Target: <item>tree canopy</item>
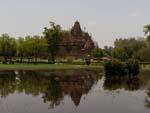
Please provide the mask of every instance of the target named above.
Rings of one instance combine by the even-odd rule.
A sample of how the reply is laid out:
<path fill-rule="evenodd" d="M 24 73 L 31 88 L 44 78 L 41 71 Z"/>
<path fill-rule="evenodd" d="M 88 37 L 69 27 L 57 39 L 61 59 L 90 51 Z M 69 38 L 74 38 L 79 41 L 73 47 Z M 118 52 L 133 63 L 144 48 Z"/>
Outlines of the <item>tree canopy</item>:
<path fill-rule="evenodd" d="M 56 25 L 54 22 L 50 22 L 50 28 L 45 27 L 44 30 L 43 35 L 44 33 L 44 37 L 47 41 L 48 45 L 48 49 L 51 55 L 51 58 L 52 62 L 55 62 L 55 57 L 59 50 L 62 39 L 62 33 L 61 26 L 60 25 Z"/>

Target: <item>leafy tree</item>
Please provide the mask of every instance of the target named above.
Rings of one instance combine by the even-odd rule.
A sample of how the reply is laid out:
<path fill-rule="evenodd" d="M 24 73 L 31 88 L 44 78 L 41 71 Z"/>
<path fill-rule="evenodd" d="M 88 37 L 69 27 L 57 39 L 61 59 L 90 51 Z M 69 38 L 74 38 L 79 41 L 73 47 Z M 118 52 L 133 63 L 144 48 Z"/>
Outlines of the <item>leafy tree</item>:
<path fill-rule="evenodd" d="M 26 36 L 25 39 L 25 55 L 28 59 L 32 59 L 33 55 L 33 49 L 32 51 L 33 46 L 32 37 L 30 36 Z"/>
<path fill-rule="evenodd" d="M 21 37 L 17 40 L 17 56 L 20 57 L 20 63 L 22 63 L 23 58 L 25 55 L 25 48 L 26 50 L 25 43 L 25 39 Z"/>
<path fill-rule="evenodd" d="M 144 29 L 145 35 L 150 35 L 150 25 L 146 25 L 145 27 L 144 25 Z"/>
<path fill-rule="evenodd" d="M 113 48 L 114 47 L 108 46 L 104 46 L 103 52 L 104 54 L 104 56 L 112 56 Z"/>
<path fill-rule="evenodd" d="M 4 59 L 3 63 L 6 63 L 8 58 L 10 59 L 15 56 L 16 52 L 16 42 L 15 38 L 11 38 L 8 34 L 2 34 L 2 36 L 0 38 L 0 55 L 4 57 Z"/>
<path fill-rule="evenodd" d="M 100 58 L 104 56 L 103 51 L 103 50 L 99 48 L 95 48 L 92 52 L 92 56 L 98 58 Z"/>
<path fill-rule="evenodd" d="M 140 49 L 144 47 L 146 47 L 146 45 L 145 41 L 141 40 L 137 40 L 135 38 L 131 38 L 127 39 L 117 39 L 114 44 L 115 48 L 116 49 L 118 49 L 113 51 L 118 52 L 116 51 L 120 52 L 120 50 L 127 54 L 128 58 L 132 58 L 134 53 L 138 51 Z M 118 53 L 117 53 L 118 55 L 120 54 Z"/>
<path fill-rule="evenodd" d="M 27 54 L 28 58 L 35 58 L 35 62 L 37 62 L 37 58 L 41 56 L 39 56 L 43 51 L 44 53 L 47 49 L 47 43 L 45 39 L 39 36 L 36 35 L 32 37 L 31 36 L 27 36 L 26 38 L 25 45 L 26 51 L 25 49 L 26 52 L 26 56 Z"/>
<path fill-rule="evenodd" d="M 121 60 L 122 61 L 124 61 L 129 58 L 129 57 L 126 51 L 122 48 L 115 48 L 113 52 L 113 57 Z"/>
<path fill-rule="evenodd" d="M 147 34 L 147 41 L 150 46 L 150 25 L 146 25 L 145 27 L 144 25 L 144 30 L 146 36 Z"/>
<path fill-rule="evenodd" d="M 136 52 L 134 55 L 135 58 L 138 59 L 143 62 L 150 62 L 150 47 L 149 46 L 144 48 L 143 48 Z"/>
<path fill-rule="evenodd" d="M 44 33 L 44 38 L 47 40 L 48 46 L 49 51 L 51 55 L 51 59 L 54 64 L 55 60 L 55 57 L 57 54 L 59 50 L 62 39 L 61 36 L 62 38 L 62 33 L 61 26 L 60 25 L 56 25 L 54 22 L 50 22 L 50 26 L 52 27 L 49 28 L 45 27 L 44 30 L 43 35 Z"/>

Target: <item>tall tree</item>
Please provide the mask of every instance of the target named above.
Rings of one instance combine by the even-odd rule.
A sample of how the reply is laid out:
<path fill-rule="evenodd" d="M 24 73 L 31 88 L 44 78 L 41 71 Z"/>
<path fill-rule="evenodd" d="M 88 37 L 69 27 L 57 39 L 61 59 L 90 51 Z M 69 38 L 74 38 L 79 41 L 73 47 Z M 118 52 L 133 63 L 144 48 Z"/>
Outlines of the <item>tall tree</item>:
<path fill-rule="evenodd" d="M 8 58 L 11 60 L 11 58 L 15 56 L 16 52 L 16 42 L 15 38 L 11 38 L 8 34 L 2 34 L 2 36 L 0 38 L 0 55 L 4 57 L 4 59 L 3 63 L 6 63 Z"/>
<path fill-rule="evenodd" d="M 50 22 L 50 28 L 45 27 L 44 30 L 43 34 L 44 34 L 45 39 L 47 40 L 49 52 L 50 52 L 51 58 L 52 63 L 55 63 L 55 57 L 57 54 L 59 50 L 62 39 L 62 33 L 61 26 L 60 25 L 56 25 L 54 22 Z"/>
<path fill-rule="evenodd" d="M 20 57 L 20 63 L 22 63 L 23 59 L 23 58 L 25 55 L 25 48 L 26 50 L 25 43 L 25 39 L 21 37 L 19 37 L 19 39 L 17 41 L 17 56 Z"/>
<path fill-rule="evenodd" d="M 127 39 L 117 39 L 114 44 L 115 47 L 114 50 L 116 53 L 118 51 L 119 53 L 121 49 L 122 52 L 122 50 L 126 53 L 128 57 L 126 58 L 132 58 L 134 53 L 135 52 L 136 52 L 140 49 L 144 47 L 146 47 L 146 45 L 145 41 L 141 40 L 138 40 L 134 38 L 131 38 Z"/>
<path fill-rule="evenodd" d="M 92 55 L 93 57 L 100 58 L 104 56 L 103 50 L 99 48 L 95 48 L 94 50 L 93 48 Z"/>
<path fill-rule="evenodd" d="M 39 36 L 35 35 L 36 36 L 28 36 L 26 37 L 25 46 L 26 50 L 26 54 L 28 57 L 29 58 L 34 58 L 35 59 L 35 63 L 37 63 L 38 56 L 39 58 L 41 53 L 46 51 L 47 49 L 47 43 L 45 39 L 46 38 L 43 38 Z"/>

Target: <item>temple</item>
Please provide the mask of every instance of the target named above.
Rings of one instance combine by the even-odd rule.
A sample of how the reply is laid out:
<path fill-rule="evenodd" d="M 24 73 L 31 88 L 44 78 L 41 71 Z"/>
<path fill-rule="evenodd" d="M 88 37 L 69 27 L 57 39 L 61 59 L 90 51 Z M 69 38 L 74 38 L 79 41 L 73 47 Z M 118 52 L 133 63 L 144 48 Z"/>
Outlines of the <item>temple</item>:
<path fill-rule="evenodd" d="M 93 49 L 95 48 L 95 44 L 92 38 L 89 34 L 89 33 L 82 30 L 79 22 L 77 20 L 74 25 L 69 32 L 65 32 L 63 37 L 62 46 L 59 53 L 62 56 L 72 56 L 81 57 L 85 55 L 90 54 Z"/>

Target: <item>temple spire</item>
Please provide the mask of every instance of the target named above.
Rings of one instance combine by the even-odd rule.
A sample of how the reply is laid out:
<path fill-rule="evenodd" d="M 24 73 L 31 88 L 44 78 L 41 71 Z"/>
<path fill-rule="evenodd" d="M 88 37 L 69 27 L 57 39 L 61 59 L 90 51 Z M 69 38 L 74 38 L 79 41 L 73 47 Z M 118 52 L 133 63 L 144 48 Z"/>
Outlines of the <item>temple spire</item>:
<path fill-rule="evenodd" d="M 82 31 L 79 21 L 77 20 L 71 30 L 71 32 L 72 36 L 76 37 L 80 37 L 82 35 Z"/>

